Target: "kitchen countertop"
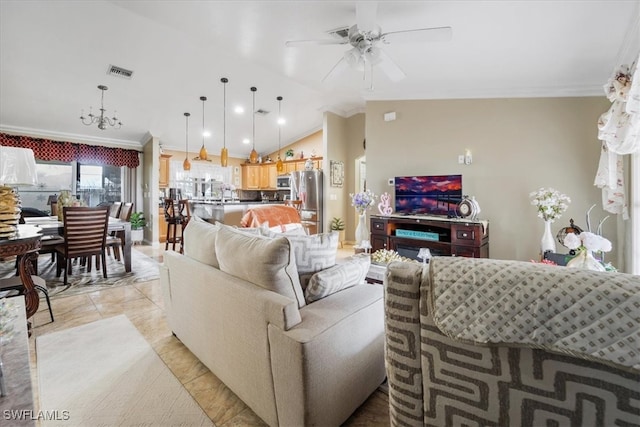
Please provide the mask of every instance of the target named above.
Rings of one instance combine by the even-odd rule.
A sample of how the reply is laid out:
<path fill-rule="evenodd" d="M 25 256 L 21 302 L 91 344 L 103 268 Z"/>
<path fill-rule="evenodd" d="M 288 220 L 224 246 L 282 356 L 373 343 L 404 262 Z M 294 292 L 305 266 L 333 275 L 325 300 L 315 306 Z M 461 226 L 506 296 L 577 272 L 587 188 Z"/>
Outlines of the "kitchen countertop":
<path fill-rule="evenodd" d="M 218 200 L 188 200 L 192 204 L 213 205 L 215 206 L 232 205 L 249 205 L 272 204 L 284 204 L 284 201 L 280 200 L 274 200 L 264 201 L 258 200 L 228 201 L 222 202 Z M 159 203 L 159 207 L 163 207 L 164 205 L 163 203 Z"/>

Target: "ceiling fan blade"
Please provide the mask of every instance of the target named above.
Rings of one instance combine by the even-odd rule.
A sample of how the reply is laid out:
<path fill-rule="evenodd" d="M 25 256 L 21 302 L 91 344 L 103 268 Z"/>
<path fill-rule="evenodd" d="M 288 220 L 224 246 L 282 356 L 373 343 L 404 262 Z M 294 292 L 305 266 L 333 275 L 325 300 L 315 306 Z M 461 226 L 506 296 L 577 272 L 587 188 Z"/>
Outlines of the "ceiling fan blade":
<path fill-rule="evenodd" d="M 399 42 L 403 43 L 428 42 L 450 41 L 452 37 L 452 28 L 447 26 L 445 27 L 437 27 L 407 30 L 397 31 L 385 33 L 381 35 L 381 39 L 384 43 Z"/>
<path fill-rule="evenodd" d="M 308 45 L 343 45 L 348 43 L 347 39 L 338 40 L 328 39 L 320 39 L 316 40 L 294 40 L 286 41 L 285 44 L 286 47 L 292 47 Z"/>
<path fill-rule="evenodd" d="M 361 31 L 374 31 L 377 27 L 376 21 L 377 17 L 377 2 L 373 1 L 358 1 L 356 4 L 356 20 L 357 28 Z"/>
<path fill-rule="evenodd" d="M 373 49 L 371 53 L 366 53 L 365 56 L 372 64 L 378 67 L 389 77 L 391 81 L 396 82 L 403 79 L 407 76 L 394 61 L 381 49 L 375 48 L 377 49 Z"/>
<path fill-rule="evenodd" d="M 323 83 L 334 79 L 341 75 L 350 68 L 348 63 L 343 57 L 333 67 L 322 80 Z"/>

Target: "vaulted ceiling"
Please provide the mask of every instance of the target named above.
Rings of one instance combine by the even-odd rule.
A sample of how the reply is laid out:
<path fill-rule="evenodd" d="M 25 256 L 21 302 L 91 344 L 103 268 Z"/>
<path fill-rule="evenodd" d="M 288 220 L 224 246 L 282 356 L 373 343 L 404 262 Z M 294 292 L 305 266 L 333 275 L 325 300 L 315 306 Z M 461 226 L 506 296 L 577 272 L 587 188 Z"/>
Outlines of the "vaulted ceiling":
<path fill-rule="evenodd" d="M 637 34 L 639 1 L 378 1 L 376 22 L 384 32 L 429 27 L 452 26 L 451 41 L 381 44 L 383 49 L 408 77 L 394 83 L 376 66 L 372 76 L 352 69 L 322 81 L 351 45 L 308 45 L 285 48 L 286 40 L 331 39 L 328 30 L 352 26 L 356 21 L 356 3 L 351 1 L 154 1 L 1 0 L 0 5 L 0 130 L 50 137 L 140 147 L 151 133 L 167 148 L 184 149 L 186 131 L 184 112 L 190 112 L 189 143 L 193 152 L 202 144 L 202 95 L 209 97 L 205 104 L 205 128 L 213 133 L 205 142 L 210 152 L 218 153 L 223 141 L 223 86 L 219 78 L 228 77 L 226 142 L 232 156 L 245 157 L 251 148 L 240 141 L 252 137 L 252 86 L 257 87 L 255 106 L 269 113 L 255 116 L 255 147 L 263 155 L 278 148 L 278 96 L 282 96 L 282 114 L 288 121 L 282 129 L 282 146 L 321 128 L 324 110 L 347 116 L 364 110 L 366 100 L 604 95 L 602 87 L 621 58 L 623 47 Z M 96 112 L 100 104 L 99 84 L 106 85 L 105 108 L 110 116 L 115 109 L 124 124 L 120 130 L 83 125 L 79 119 L 82 109 Z M 106 74 L 110 64 L 134 71 L 130 80 Z M 240 115 L 232 111 L 239 104 L 247 111 Z"/>

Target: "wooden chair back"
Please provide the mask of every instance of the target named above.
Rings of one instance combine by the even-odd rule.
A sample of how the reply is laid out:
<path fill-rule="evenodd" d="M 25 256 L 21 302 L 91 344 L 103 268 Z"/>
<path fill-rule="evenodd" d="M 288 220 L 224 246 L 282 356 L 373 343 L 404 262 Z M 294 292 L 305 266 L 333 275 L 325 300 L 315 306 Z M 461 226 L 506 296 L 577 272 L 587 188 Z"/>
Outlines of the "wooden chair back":
<path fill-rule="evenodd" d="M 300 200 L 287 200 L 284 202 L 285 206 L 289 206 L 293 207 L 299 212 L 301 211 L 302 201 Z"/>
<path fill-rule="evenodd" d="M 188 199 L 180 199 L 182 200 L 178 200 L 178 215 L 180 216 L 183 227 L 184 228 L 189 221 L 191 216 L 190 213 L 189 203 Z"/>
<path fill-rule="evenodd" d="M 118 218 L 119 216 L 122 204 L 122 202 L 113 202 L 110 207 L 110 209 L 109 216 L 113 218 Z"/>
<path fill-rule="evenodd" d="M 127 203 L 123 203 L 119 213 L 118 218 L 124 221 L 129 221 L 130 219 L 131 214 L 133 210 L 133 203 L 131 202 L 125 202 Z"/>
<path fill-rule="evenodd" d="M 79 257 L 89 256 L 102 253 L 105 248 L 105 243 L 108 224 L 109 213 L 110 207 L 63 207 L 64 237 L 64 252 L 67 259 Z"/>

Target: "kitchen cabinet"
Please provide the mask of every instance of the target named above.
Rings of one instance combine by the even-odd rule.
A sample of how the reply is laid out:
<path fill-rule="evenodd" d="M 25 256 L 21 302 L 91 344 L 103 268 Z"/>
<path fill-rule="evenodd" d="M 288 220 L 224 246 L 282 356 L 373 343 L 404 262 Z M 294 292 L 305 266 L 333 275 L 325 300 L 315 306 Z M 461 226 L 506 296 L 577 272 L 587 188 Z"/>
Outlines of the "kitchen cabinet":
<path fill-rule="evenodd" d="M 171 155 L 161 154 L 160 158 L 159 175 L 159 188 L 165 188 L 169 186 L 170 178 L 170 161 Z"/>
<path fill-rule="evenodd" d="M 260 188 L 261 165 L 242 165 L 242 188 L 247 189 L 251 189 L 255 190 Z"/>
<path fill-rule="evenodd" d="M 276 162 L 271 163 L 255 164 L 242 164 L 242 188 L 247 190 L 272 189 L 277 189 L 277 176 L 281 174 L 277 172 Z M 284 169 L 282 174 L 287 174 L 294 171 L 300 171 L 305 170 L 305 164 L 307 159 L 299 159 L 295 160 L 283 161 Z M 313 158 L 314 169 L 322 169 L 322 158 L 316 158 Z"/>

